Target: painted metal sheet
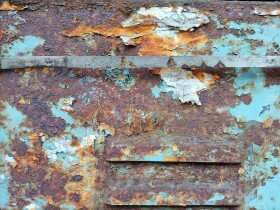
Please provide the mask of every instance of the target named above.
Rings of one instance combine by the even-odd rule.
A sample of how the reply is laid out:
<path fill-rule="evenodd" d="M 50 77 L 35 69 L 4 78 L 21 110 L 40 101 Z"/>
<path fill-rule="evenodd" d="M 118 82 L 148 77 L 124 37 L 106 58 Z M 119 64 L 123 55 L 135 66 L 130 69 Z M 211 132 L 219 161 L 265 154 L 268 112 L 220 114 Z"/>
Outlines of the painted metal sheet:
<path fill-rule="evenodd" d="M 202 209 L 280 209 L 279 182 L 280 97 L 279 68 L 244 68 L 202 68 L 183 69 L 171 67 L 167 69 L 158 68 L 148 69 L 115 68 L 93 69 L 39 67 L 0 71 L 1 86 L 0 97 L 0 209 L 6 209 Z M 190 56 L 198 55 L 227 56 L 279 56 L 280 39 L 279 2 L 192 1 L 102 1 L 65 1 L 13 0 L 0 2 L 0 56 L 5 58 L 15 56 Z M 145 161 L 143 157 L 159 147 L 172 148 L 171 155 L 177 156 L 173 150 L 187 152 L 183 162 Z M 134 148 L 132 155 L 119 154 L 122 147 L 128 149 Z M 171 141 L 163 141 L 162 136 L 171 137 Z M 217 154 L 212 159 L 210 152 Z"/>

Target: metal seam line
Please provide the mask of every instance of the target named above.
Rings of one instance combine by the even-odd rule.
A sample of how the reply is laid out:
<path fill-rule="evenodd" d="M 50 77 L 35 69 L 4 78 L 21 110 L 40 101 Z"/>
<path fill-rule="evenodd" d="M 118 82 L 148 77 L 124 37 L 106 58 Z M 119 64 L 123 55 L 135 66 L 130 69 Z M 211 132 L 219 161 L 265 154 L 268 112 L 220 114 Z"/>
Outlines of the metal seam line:
<path fill-rule="evenodd" d="M 190 68 L 194 67 L 201 68 L 225 68 L 248 67 L 280 67 L 280 56 L 211 56 L 205 55 L 207 56 L 36 56 L 26 57 L 22 56 L 16 57 L 0 57 L 0 69 L 4 70 L 7 69 L 23 68 L 38 67 L 70 68 L 92 68 L 97 69 L 109 68 Z"/>

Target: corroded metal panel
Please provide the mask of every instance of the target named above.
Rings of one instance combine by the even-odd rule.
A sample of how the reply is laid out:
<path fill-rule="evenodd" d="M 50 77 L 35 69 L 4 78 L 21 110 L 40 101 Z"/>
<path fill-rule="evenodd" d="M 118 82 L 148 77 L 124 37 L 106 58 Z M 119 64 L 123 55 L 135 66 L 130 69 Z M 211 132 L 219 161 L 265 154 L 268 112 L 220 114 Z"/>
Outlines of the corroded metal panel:
<path fill-rule="evenodd" d="M 280 209 L 279 186 L 279 165 L 280 73 L 279 68 L 219 68 L 187 69 L 175 68 L 170 61 L 168 69 L 126 68 L 84 69 L 76 68 L 72 69 L 45 67 L 1 70 L 0 111 L 0 209 L 6 209 L 197 209 Z M 279 2 L 189 1 L 101 1 L 66 1 L 13 0 L 0 2 L 0 57 L 27 56 L 94 56 L 98 55 L 137 56 L 192 56 L 197 55 L 230 56 L 278 56 L 280 40 Z M 160 156 L 171 155 L 168 163 Z M 151 153 L 156 156 L 145 160 Z"/>
<path fill-rule="evenodd" d="M 230 140 L 228 139 L 203 139 L 187 136 L 163 135 L 157 134 L 159 135 L 138 135 L 134 137 L 127 138 L 126 136 L 122 135 L 115 138 L 109 138 L 105 144 L 105 149 L 106 159 L 110 161 L 140 161 L 163 162 L 197 162 L 228 163 L 241 163 L 245 152 L 243 142 L 237 144 L 235 139 Z"/>

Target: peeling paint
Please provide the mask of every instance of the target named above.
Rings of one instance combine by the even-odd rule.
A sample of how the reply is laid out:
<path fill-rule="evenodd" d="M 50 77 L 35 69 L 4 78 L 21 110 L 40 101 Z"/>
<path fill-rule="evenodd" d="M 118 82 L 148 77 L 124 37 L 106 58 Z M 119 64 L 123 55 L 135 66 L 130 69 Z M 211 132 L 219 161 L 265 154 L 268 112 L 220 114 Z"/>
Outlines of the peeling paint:
<path fill-rule="evenodd" d="M 280 41 L 279 32 L 280 28 L 278 19 L 267 20 L 267 23 L 240 23 L 232 21 L 226 23 L 226 28 L 237 30 L 237 35 L 232 33 L 225 35 L 223 35 L 218 39 L 213 40 L 212 53 L 218 56 L 224 56 L 228 54 L 249 56 L 250 55 L 267 55 L 269 51 L 275 52 L 275 44 L 280 46 Z M 258 41 L 259 42 L 263 43 L 259 46 L 257 45 Z"/>
<path fill-rule="evenodd" d="M 239 96 L 247 94 L 251 94 L 252 100 L 249 104 L 245 104 L 242 102 L 239 103 L 234 107 L 229 108 L 230 113 L 235 117 L 236 117 L 237 121 L 247 122 L 252 120 L 263 123 L 265 127 L 269 126 L 271 123 L 270 117 L 273 120 L 280 120 L 280 114 L 279 110 L 275 104 L 280 94 L 280 85 L 275 85 L 265 86 L 265 79 L 264 74 L 261 69 L 257 68 L 250 68 L 247 70 L 237 69 L 236 72 L 237 76 L 234 80 L 234 86 L 236 89 L 236 94 Z"/>
<path fill-rule="evenodd" d="M 165 83 L 160 87 L 156 86 L 152 88 L 152 92 L 155 98 L 159 97 L 160 92 L 171 92 L 175 94 L 171 96 L 174 99 L 178 98 L 182 103 L 186 103 L 190 102 L 193 104 L 202 105 L 197 94 L 200 91 L 206 90 L 214 84 L 216 80 L 220 80 L 218 76 L 205 73 L 194 72 L 188 71 L 181 69 L 167 69 L 160 73 L 161 78 Z"/>
<path fill-rule="evenodd" d="M 191 32 L 196 27 L 198 27 L 209 22 L 209 20 L 207 16 L 196 9 L 191 7 L 184 7 L 186 8 L 180 7 L 175 8 L 169 7 L 152 7 L 148 9 L 144 8 L 140 8 L 137 12 L 133 14 L 126 20 L 120 24 L 124 27 L 129 27 L 138 25 L 142 25 L 149 24 L 153 22 L 157 24 L 156 30 L 159 34 L 164 33 L 164 31 L 168 32 L 168 27 L 174 27 L 184 31 L 190 30 Z"/>
<path fill-rule="evenodd" d="M 123 21 L 120 26 L 113 27 L 101 25 L 97 26 L 79 25 L 76 29 L 62 31 L 62 34 L 69 37 L 82 36 L 89 34 L 100 34 L 105 36 L 120 37 L 125 45 L 140 45 L 138 55 L 180 55 L 184 53 L 189 53 L 193 50 L 198 50 L 200 46 L 201 46 L 207 42 L 206 36 L 207 35 L 192 31 L 194 27 L 198 27 L 209 22 L 208 18 L 206 15 L 195 9 L 190 7 L 186 8 L 179 7 L 176 9 L 169 7 L 153 7 L 149 9 L 141 8 L 128 19 Z"/>
<path fill-rule="evenodd" d="M 256 7 L 254 10 L 254 14 L 260 15 L 263 16 L 276 16 L 280 15 L 280 9 L 270 8 L 260 7 Z"/>

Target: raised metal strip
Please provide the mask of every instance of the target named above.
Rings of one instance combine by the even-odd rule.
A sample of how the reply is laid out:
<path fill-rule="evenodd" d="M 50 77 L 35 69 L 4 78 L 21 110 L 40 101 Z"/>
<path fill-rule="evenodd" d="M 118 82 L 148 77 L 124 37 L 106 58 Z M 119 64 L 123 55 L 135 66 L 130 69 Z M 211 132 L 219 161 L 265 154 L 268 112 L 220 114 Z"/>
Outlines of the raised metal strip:
<path fill-rule="evenodd" d="M 139 135 L 128 138 L 124 136 L 112 137 L 106 141 L 105 150 L 106 160 L 111 161 L 135 161 L 158 162 L 192 162 L 227 163 L 240 163 L 243 161 L 244 147 L 240 140 L 237 144 L 236 140 L 220 139 L 200 139 L 196 137 L 180 136 L 146 136 Z"/>
<path fill-rule="evenodd" d="M 109 68 L 107 67 L 116 68 L 187 68 L 195 67 L 204 68 L 206 67 L 211 68 L 252 67 L 280 67 L 280 56 L 171 56 L 173 57 L 167 56 L 33 56 L 31 57 L 3 57 L 0 59 L 1 63 L 1 69 L 27 68 L 28 67 L 51 67 L 74 68 Z"/>
<path fill-rule="evenodd" d="M 196 183 L 190 183 L 178 180 L 171 181 L 161 180 L 154 180 L 148 183 L 145 179 L 141 180 L 118 180 L 113 181 L 110 186 L 110 190 L 108 192 L 106 203 L 110 205 L 116 205 L 120 206 L 127 205 L 150 206 L 196 206 L 201 205 L 208 206 L 236 206 L 241 204 L 239 192 L 239 187 L 225 182 L 221 184 L 205 183 L 198 182 Z"/>

